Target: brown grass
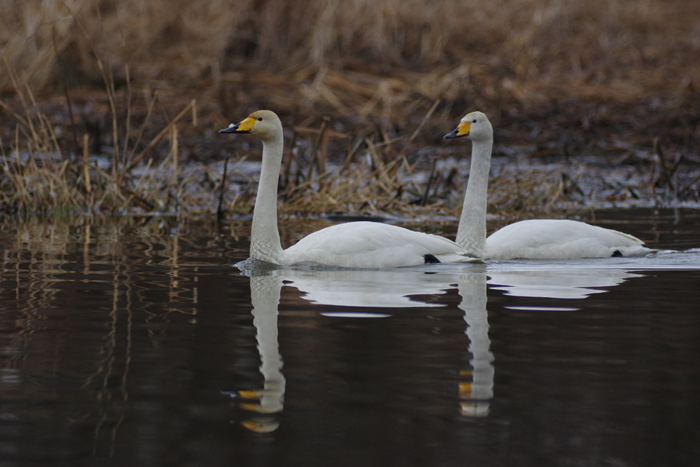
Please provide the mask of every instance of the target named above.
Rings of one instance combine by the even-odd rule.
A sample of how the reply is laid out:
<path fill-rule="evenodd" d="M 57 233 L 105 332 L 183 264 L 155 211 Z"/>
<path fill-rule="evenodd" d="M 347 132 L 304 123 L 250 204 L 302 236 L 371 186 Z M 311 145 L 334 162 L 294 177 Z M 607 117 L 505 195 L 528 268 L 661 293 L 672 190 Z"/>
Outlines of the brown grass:
<path fill-rule="evenodd" d="M 44 211 L 74 207 L 111 211 L 123 209 L 186 209 L 188 202 L 216 204 L 216 174 L 201 164 L 223 159 L 236 146 L 231 163 L 249 152 L 249 142 L 219 138 L 214 131 L 260 107 L 278 111 L 289 130 L 294 126 L 318 128 L 324 123 L 350 138 L 330 143 L 330 157 L 341 163 L 350 155 L 345 174 L 333 183 L 316 183 L 307 166 L 297 169 L 306 175 L 285 188 L 286 210 L 305 212 L 413 210 L 411 202 L 427 187 L 407 187 L 397 181 L 398 170 L 429 170 L 431 157 L 421 147 L 434 146 L 460 115 L 475 108 L 487 111 L 497 128 L 497 144 L 517 147 L 529 158 L 615 152 L 623 145 L 633 154 L 653 153 L 653 138 L 659 139 L 671 165 L 697 164 L 700 135 L 700 3 L 686 0 L 619 2 L 603 0 L 508 0 L 503 2 L 404 0 L 334 2 L 326 0 L 287 1 L 159 0 L 65 0 L 60 2 L 10 1 L 0 16 L 0 136 L 4 156 L 0 185 L 4 210 Z M 381 144 L 381 163 L 391 167 L 387 173 L 353 163 L 358 154 L 372 154 L 372 144 Z M 229 211 L 249 210 L 250 187 L 225 198 Z M 84 155 L 111 154 L 112 168 L 102 170 L 84 162 Z M 416 206 L 456 204 L 443 193 L 419 201 Z M 298 134 L 308 160 L 315 156 L 313 135 Z M 136 179 L 131 172 L 136 163 L 150 161 L 151 176 Z M 211 196 L 193 196 L 187 191 L 199 183 Z M 363 202 L 346 201 L 343 189 L 359 195 Z M 205 178 L 182 169 L 198 163 Z M 682 192 L 697 197 L 697 186 L 689 182 Z M 545 191 L 557 197 L 558 181 Z M 660 172 L 655 183 L 670 185 Z M 516 210 L 519 202 L 498 203 Z M 544 198 L 538 206 L 551 206 Z"/>
<path fill-rule="evenodd" d="M 510 0 L 505 2 L 401 0 L 331 2 L 327 0 L 285 1 L 162 0 L 149 2 L 96 0 L 44 2 L 29 0 L 3 10 L 0 38 L 7 67 L 18 71 L 18 80 L 37 90 L 58 82 L 61 76 L 72 84 L 101 83 L 101 73 L 95 61 L 96 55 L 123 81 L 127 64 L 136 81 L 160 80 L 201 85 L 202 80 L 226 78 L 227 74 L 265 70 L 287 78 L 308 77 L 323 69 L 352 70 L 391 77 L 398 70 L 410 70 L 426 76 L 423 81 L 412 79 L 416 90 L 433 99 L 453 100 L 498 94 L 519 100 L 550 99 L 550 86 L 562 91 L 576 89 L 578 94 L 631 99 L 662 84 L 673 84 L 669 94 L 683 90 L 683 81 L 698 75 L 700 65 L 695 59 L 700 43 L 700 5 L 688 0 L 617 2 L 602 0 Z M 13 92 L 13 86 L 6 72 L 0 75 L 0 90 Z"/>

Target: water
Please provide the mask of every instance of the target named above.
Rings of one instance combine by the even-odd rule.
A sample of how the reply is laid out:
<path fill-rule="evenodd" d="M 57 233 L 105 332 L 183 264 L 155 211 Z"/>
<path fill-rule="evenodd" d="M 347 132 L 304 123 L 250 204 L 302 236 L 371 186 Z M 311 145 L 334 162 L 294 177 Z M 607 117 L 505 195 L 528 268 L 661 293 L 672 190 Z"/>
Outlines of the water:
<path fill-rule="evenodd" d="M 644 258 L 610 258 L 605 260 L 492 262 L 484 265 L 437 265 L 393 271 L 341 271 L 275 270 L 243 274 L 231 265 L 248 257 L 248 222 L 217 223 L 211 220 L 123 219 L 48 225 L 37 221 L 1 224 L 0 327 L 0 465 L 347 466 L 700 466 L 700 305 L 700 212 L 679 210 L 598 213 L 598 220 L 642 237 L 659 247 L 683 250 Z M 283 241 L 293 241 L 303 223 L 283 224 Z"/>

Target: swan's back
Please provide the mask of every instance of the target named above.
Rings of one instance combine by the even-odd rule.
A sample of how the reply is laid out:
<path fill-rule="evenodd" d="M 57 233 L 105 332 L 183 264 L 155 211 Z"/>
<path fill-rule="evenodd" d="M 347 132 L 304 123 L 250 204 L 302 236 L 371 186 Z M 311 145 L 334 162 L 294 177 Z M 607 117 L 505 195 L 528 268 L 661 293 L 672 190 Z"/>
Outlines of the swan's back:
<path fill-rule="evenodd" d="M 307 263 L 321 264 L 331 266 L 355 268 L 387 268 L 413 266 L 433 262 L 433 258 L 440 262 L 474 262 L 475 258 L 467 256 L 462 248 L 448 239 L 434 235 L 410 230 L 389 224 L 361 221 L 330 226 L 310 234 L 284 251 L 282 264 L 289 265 Z"/>
<path fill-rule="evenodd" d="M 487 238 L 486 242 L 487 258 L 498 259 L 561 259 L 592 258 L 618 256 L 641 256 L 655 251 L 643 246 L 643 242 L 634 236 L 617 231 L 571 220 L 553 219 L 519 221 L 502 228 Z"/>

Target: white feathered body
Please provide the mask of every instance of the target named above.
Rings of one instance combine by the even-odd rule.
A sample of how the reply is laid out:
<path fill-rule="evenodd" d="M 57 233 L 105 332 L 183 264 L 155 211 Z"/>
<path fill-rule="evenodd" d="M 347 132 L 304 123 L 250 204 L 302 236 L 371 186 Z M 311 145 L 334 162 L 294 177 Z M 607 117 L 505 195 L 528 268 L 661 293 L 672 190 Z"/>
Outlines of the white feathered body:
<path fill-rule="evenodd" d="M 472 262 L 477 259 L 467 256 L 459 245 L 443 237 L 409 230 L 395 225 L 361 221 L 334 225 L 309 234 L 294 245 L 283 251 L 278 260 L 278 264 L 291 265 L 309 263 L 352 268 L 389 268 L 421 265 L 426 263 L 426 255 L 432 255 L 442 263 Z"/>
<path fill-rule="evenodd" d="M 617 231 L 596 226 L 577 221 L 561 219 L 542 219 L 516 222 L 500 229 L 486 239 L 486 259 L 568 259 L 610 257 L 614 255 L 629 256 L 642 256 L 654 251 L 643 246 L 643 242 L 634 236 Z"/>

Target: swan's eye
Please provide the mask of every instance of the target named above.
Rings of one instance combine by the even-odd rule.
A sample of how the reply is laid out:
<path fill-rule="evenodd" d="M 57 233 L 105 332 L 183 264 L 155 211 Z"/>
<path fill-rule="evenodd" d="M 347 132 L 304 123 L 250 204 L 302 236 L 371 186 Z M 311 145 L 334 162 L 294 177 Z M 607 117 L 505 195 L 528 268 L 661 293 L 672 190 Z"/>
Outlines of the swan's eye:
<path fill-rule="evenodd" d="M 259 116 L 258 121 L 262 121 L 263 119 L 264 118 L 260 117 Z"/>
<path fill-rule="evenodd" d="M 472 123 L 477 123 L 477 121 L 475 118 Z"/>

